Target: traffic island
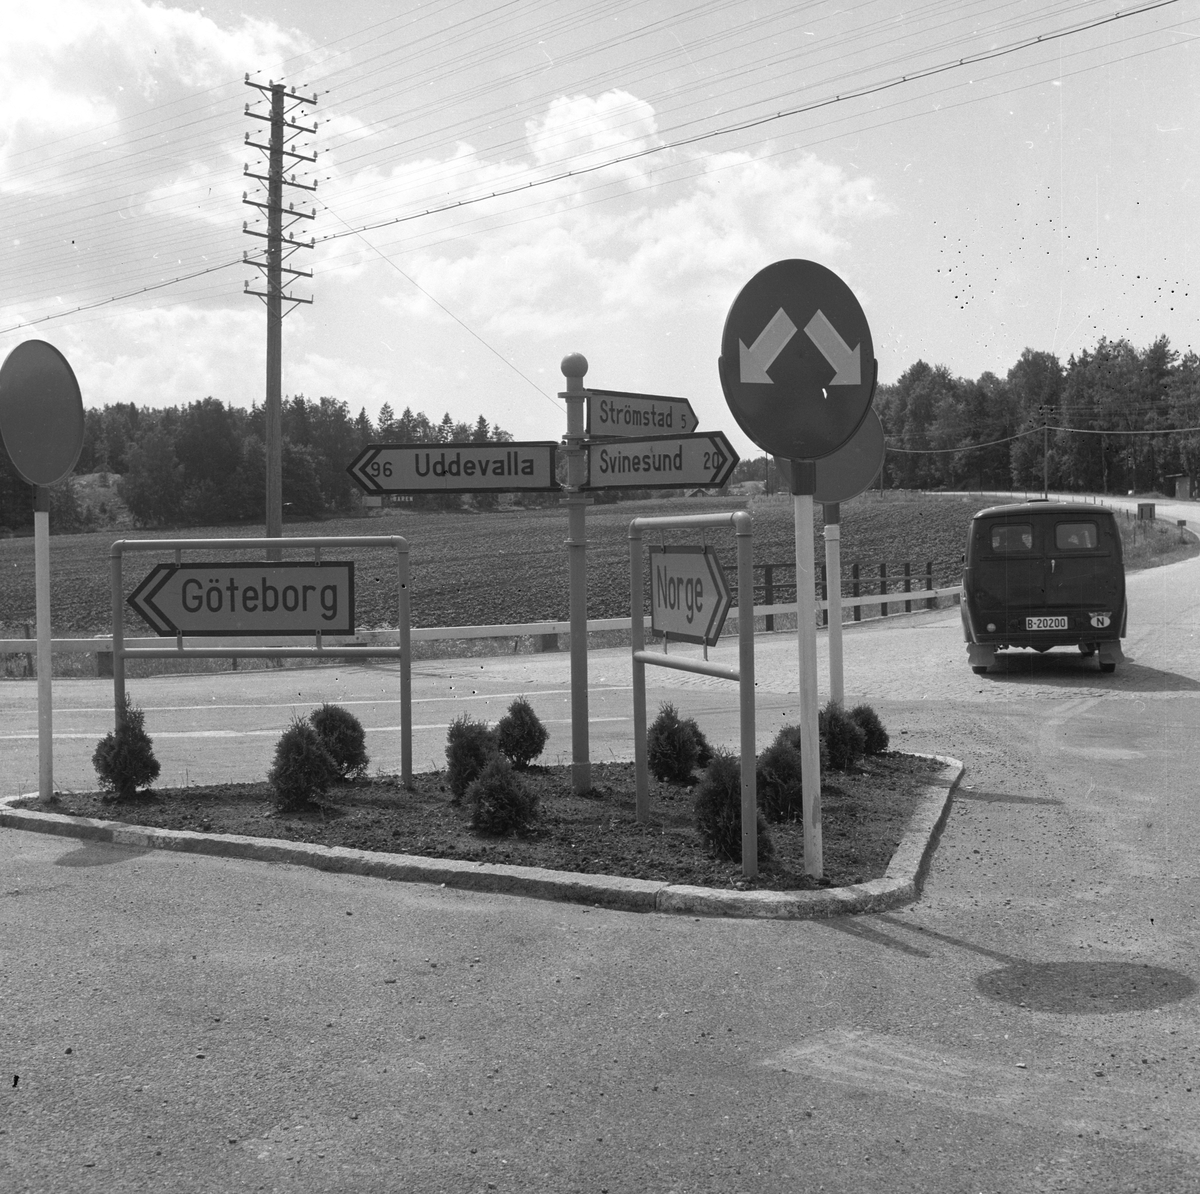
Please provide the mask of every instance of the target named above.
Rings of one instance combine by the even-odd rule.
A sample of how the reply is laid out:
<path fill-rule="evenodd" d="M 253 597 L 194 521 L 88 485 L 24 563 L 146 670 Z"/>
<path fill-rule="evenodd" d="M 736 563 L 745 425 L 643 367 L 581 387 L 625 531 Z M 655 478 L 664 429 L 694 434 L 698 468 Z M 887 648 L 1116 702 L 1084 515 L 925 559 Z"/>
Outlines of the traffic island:
<path fill-rule="evenodd" d="M 933 755 L 939 767 L 924 783 L 884 876 L 863 882 L 804 890 L 739 890 L 499 863 L 435 858 L 269 838 L 178 829 L 165 829 L 13 806 L 30 795 L 0 798 L 0 826 L 144 849 L 165 849 L 197 854 L 302 865 L 321 870 L 460 889 L 580 903 L 617 910 L 747 918 L 799 919 L 878 911 L 910 903 L 918 897 L 964 766 L 959 760 Z"/>

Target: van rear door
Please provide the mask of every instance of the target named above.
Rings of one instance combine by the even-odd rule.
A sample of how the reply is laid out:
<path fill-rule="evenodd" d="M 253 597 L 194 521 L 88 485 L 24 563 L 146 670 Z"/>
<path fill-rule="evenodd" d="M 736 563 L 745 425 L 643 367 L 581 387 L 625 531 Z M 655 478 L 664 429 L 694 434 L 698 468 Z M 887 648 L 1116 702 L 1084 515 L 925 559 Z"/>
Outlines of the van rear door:
<path fill-rule="evenodd" d="M 1119 539 L 1111 517 L 1099 514 L 1095 517 L 1073 515 L 1057 516 L 1047 528 L 1045 552 L 1050 559 L 1046 590 L 1046 605 L 1057 607 L 1089 607 L 1117 609 L 1122 601 L 1123 571 L 1119 558 Z"/>
<path fill-rule="evenodd" d="M 1046 603 L 1047 566 L 1041 541 L 1043 529 L 1038 519 L 1016 517 L 1012 519 L 986 519 L 977 523 L 971 555 L 972 586 L 979 608 L 989 610 L 1040 607 Z"/>

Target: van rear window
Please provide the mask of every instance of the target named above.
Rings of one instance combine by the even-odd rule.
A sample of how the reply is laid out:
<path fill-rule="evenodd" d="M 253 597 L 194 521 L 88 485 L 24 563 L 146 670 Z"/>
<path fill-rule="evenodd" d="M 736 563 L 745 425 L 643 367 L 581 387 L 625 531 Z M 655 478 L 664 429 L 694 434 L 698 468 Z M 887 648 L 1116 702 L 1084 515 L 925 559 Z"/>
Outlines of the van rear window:
<path fill-rule="evenodd" d="M 1096 522 L 1073 522 L 1071 523 L 1058 523 L 1055 527 L 1055 546 L 1057 550 L 1068 551 L 1096 550 L 1098 543 L 1098 534 Z"/>
<path fill-rule="evenodd" d="M 1031 552 L 1033 547 L 1033 530 L 1031 524 L 1017 524 L 994 524 L 991 529 L 991 548 L 993 552 L 1004 554 L 1024 553 Z"/>

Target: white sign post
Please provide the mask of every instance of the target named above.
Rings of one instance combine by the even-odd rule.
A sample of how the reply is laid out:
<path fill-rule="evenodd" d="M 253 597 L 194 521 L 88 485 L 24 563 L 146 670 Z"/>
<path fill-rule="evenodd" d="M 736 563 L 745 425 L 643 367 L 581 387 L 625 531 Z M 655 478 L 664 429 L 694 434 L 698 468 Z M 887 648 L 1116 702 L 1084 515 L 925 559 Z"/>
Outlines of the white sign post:
<path fill-rule="evenodd" d="M 765 267 L 745 285 L 730 308 L 723 331 L 719 373 L 728 406 L 744 432 L 765 451 L 792 461 L 796 552 L 800 717 L 806 875 L 820 878 L 824 870 L 821 835 L 818 703 L 816 676 L 816 584 L 813 538 L 813 496 L 817 487 L 815 462 L 836 452 L 854 436 L 870 409 L 876 373 L 869 327 L 855 296 L 835 273 L 812 261 L 784 260 Z"/>
<path fill-rule="evenodd" d="M 12 350 L 0 368 L 0 435 L 17 472 L 34 487 L 35 577 L 39 745 L 39 796 L 46 800 L 53 795 L 52 672 L 49 541 L 50 487 L 71 474 L 84 443 L 84 417 L 80 388 L 68 361 L 55 347 L 41 340 L 25 341 Z"/>

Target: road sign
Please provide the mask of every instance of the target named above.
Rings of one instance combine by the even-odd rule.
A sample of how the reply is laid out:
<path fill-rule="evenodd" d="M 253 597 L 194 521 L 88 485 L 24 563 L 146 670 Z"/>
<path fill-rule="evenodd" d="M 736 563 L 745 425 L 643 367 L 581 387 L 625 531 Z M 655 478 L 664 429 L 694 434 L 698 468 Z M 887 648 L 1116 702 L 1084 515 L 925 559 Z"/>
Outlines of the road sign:
<path fill-rule="evenodd" d="M 683 398 L 595 389 L 587 391 L 586 428 L 588 437 L 630 437 L 651 434 L 690 434 L 696 431 L 698 420 L 689 402 Z"/>
<path fill-rule="evenodd" d="M 84 414 L 80 389 L 72 368 L 60 351 L 42 340 L 30 340 L 17 345 L 8 355 L 0 369 L 0 436 L 18 473 L 30 484 L 44 486 L 55 484 L 73 471 L 83 444 L 84 434 Z"/>
<path fill-rule="evenodd" d="M 313 634 L 354 634 L 354 566 L 351 562 L 312 562 L 220 563 L 157 564 L 126 601 L 160 635 L 216 636 Z"/>
<path fill-rule="evenodd" d="M 724 327 L 719 371 L 727 403 L 742 430 L 765 451 L 787 459 L 818 459 L 832 454 L 852 437 L 865 416 L 873 396 L 876 368 L 868 323 L 854 294 L 836 274 L 815 262 L 794 259 L 776 262 L 760 271 L 743 288 L 730 308 Z"/>
<path fill-rule="evenodd" d="M 584 489 L 721 487 L 726 483 L 738 462 L 738 457 L 722 432 L 709 432 L 700 434 L 620 440 L 588 444 L 588 481 Z"/>
<path fill-rule="evenodd" d="M 827 504 L 845 502 L 867 491 L 878 476 L 884 459 L 885 445 L 882 425 L 874 409 L 870 408 L 859 429 L 850 440 L 834 453 L 815 462 L 816 481 L 813 499 Z M 791 469 L 790 462 L 782 458 L 775 458 L 782 483 L 790 487 Z"/>
<path fill-rule="evenodd" d="M 348 466 L 347 471 L 367 494 L 539 491 L 559 489 L 556 474 L 556 442 L 490 443 L 458 442 L 439 444 L 390 444 L 368 445 Z"/>
<path fill-rule="evenodd" d="M 716 645 L 732 602 L 732 596 L 725 579 L 724 572 L 713 548 L 697 546 L 653 547 L 649 549 L 651 573 L 651 626 L 669 639 Z"/>

